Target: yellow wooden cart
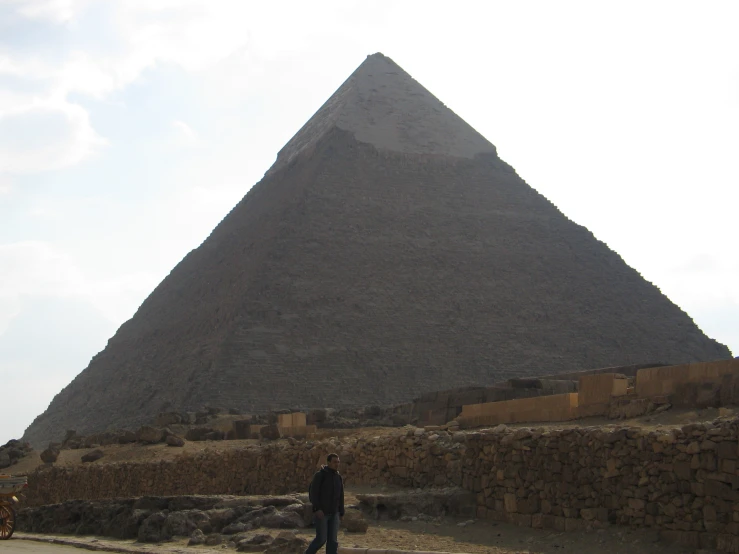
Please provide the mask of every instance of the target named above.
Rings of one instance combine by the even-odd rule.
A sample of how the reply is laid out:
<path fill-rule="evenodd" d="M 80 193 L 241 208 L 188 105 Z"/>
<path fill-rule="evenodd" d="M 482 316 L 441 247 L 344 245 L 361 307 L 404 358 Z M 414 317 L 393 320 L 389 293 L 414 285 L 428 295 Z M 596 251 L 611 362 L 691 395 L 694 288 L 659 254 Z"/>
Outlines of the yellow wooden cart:
<path fill-rule="evenodd" d="M 15 529 L 16 521 L 16 516 L 14 506 L 18 501 L 16 495 L 27 486 L 27 478 L 0 474 L 0 540 L 6 540 L 11 538 Z"/>

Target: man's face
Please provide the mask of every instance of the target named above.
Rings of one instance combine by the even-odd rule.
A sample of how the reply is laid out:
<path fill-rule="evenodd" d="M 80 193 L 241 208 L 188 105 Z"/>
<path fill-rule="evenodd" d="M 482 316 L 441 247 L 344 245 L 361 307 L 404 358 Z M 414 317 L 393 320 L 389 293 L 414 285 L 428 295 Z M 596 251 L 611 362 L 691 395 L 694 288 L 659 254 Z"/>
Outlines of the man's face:
<path fill-rule="evenodd" d="M 340 463 L 340 459 L 337 457 L 335 457 L 331 459 L 328 464 L 330 468 L 334 470 L 338 470 Z"/>

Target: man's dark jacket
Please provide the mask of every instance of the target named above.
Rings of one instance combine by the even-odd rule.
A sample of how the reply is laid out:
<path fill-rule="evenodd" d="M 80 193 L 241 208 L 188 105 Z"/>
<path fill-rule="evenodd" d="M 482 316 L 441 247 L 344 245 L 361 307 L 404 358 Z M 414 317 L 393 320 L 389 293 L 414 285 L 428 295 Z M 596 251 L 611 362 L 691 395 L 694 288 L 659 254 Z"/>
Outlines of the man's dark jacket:
<path fill-rule="evenodd" d="M 314 512 L 321 510 L 327 515 L 338 513 L 342 518 L 344 515 L 344 493 L 343 480 L 340 474 L 327 466 L 323 466 L 322 469 L 315 473 L 310 486 L 310 500 Z"/>

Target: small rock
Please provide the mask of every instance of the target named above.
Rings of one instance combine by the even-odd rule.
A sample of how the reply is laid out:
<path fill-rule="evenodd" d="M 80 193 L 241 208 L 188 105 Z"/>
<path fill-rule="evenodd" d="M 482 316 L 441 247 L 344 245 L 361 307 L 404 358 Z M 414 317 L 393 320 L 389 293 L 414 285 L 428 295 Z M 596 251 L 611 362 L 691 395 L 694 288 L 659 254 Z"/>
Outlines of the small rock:
<path fill-rule="evenodd" d="M 221 535 L 216 533 L 217 534 L 212 534 L 207 536 L 205 539 L 205 545 L 209 546 L 213 546 L 220 545 L 223 541 Z"/>
<path fill-rule="evenodd" d="M 54 445 L 49 445 L 49 447 L 43 451 L 40 455 L 41 458 L 44 463 L 53 463 L 57 461 L 60 451 L 58 447 Z"/>
<path fill-rule="evenodd" d="M 183 447 L 186 441 L 182 438 L 173 434 L 167 436 L 165 443 L 169 446 L 176 447 Z"/>
<path fill-rule="evenodd" d="M 83 455 L 80 460 L 84 463 L 90 463 L 100 459 L 105 456 L 102 450 L 97 449 Z"/>
<path fill-rule="evenodd" d="M 160 442 L 163 440 L 164 434 L 163 430 L 149 426 L 143 426 L 137 431 L 136 435 L 137 441 L 144 443 L 151 444 L 155 444 Z"/>
<path fill-rule="evenodd" d="M 368 523 L 361 512 L 357 510 L 350 510 L 352 509 L 346 511 L 344 516 L 342 519 L 341 524 L 348 532 L 357 533 L 366 533 L 368 528 Z"/>
<path fill-rule="evenodd" d="M 225 535 L 233 535 L 244 532 L 252 528 L 249 524 L 238 522 L 227 525 L 220 532 Z"/>
<path fill-rule="evenodd" d="M 265 516 L 261 521 L 262 526 L 269 528 L 279 528 L 286 529 L 301 528 L 305 526 L 303 516 L 291 511 L 282 511 Z"/>
<path fill-rule="evenodd" d="M 202 530 L 196 528 L 191 535 L 187 546 L 201 545 L 205 543 L 206 538 Z"/>

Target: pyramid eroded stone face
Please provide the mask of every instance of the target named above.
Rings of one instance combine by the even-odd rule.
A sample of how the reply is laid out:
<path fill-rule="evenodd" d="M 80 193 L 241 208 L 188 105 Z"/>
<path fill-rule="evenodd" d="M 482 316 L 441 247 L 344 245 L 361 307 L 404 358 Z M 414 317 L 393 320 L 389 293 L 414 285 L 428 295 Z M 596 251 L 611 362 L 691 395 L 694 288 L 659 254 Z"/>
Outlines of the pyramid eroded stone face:
<path fill-rule="evenodd" d="M 495 147 L 441 103 L 386 56 L 370 56 L 280 152 L 275 164 L 197 249 L 187 255 L 74 381 L 56 396 L 46 412 L 33 421 L 24 438 L 38 444 L 61 437 L 67 428 L 83 433 L 141 424 L 162 411 L 196 409 L 204 404 L 239 408 L 245 411 L 400 403 L 430 391 L 498 382 L 504 379 L 661 360 L 674 363 L 729 358 L 728 348 L 706 337 L 688 316 L 583 227 L 571 222 L 497 157 Z"/>

